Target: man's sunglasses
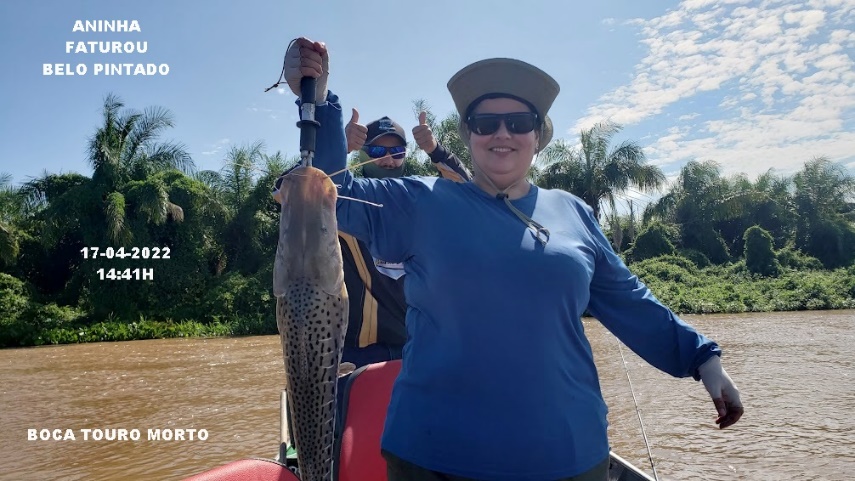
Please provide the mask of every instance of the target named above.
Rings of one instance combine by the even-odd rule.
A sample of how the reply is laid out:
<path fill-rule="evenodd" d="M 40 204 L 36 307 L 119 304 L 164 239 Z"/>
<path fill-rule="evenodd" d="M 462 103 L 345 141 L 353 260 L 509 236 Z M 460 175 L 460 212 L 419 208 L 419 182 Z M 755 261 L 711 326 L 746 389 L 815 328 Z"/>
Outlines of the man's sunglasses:
<path fill-rule="evenodd" d="M 374 159 L 381 158 L 387 155 L 391 155 L 395 159 L 401 159 L 405 157 L 406 150 L 406 146 L 400 146 L 388 147 L 376 145 L 364 145 L 363 149 L 369 157 Z"/>
<path fill-rule="evenodd" d="M 518 113 L 494 114 L 472 114 L 467 119 L 467 125 L 470 131 L 478 135 L 491 135 L 498 131 L 503 121 L 509 133 L 516 134 L 525 134 L 534 130 L 538 125 L 538 118 L 536 114 L 532 112 L 516 112 Z"/>

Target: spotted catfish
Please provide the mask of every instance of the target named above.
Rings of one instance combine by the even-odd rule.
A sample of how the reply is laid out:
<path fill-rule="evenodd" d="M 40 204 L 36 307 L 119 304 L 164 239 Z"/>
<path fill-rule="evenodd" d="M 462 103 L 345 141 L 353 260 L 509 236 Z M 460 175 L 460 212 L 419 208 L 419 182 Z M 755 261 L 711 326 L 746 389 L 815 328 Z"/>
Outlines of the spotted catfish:
<path fill-rule="evenodd" d="M 291 416 L 290 428 L 293 436 L 302 481 L 329 481 L 332 473 L 337 381 L 346 331 L 349 301 L 344 281 L 342 258 L 337 231 L 336 211 L 337 189 L 327 175 L 319 169 L 301 166 L 282 176 L 278 195 L 281 205 L 279 239 L 274 265 L 274 293 L 277 299 L 276 314 L 285 363 L 288 404 Z"/>

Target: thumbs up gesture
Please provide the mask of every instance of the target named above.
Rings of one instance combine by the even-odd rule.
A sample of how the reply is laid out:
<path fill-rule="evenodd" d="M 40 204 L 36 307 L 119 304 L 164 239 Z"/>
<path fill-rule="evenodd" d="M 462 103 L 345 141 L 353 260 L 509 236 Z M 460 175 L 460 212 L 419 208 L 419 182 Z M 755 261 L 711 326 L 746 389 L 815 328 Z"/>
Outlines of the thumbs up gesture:
<path fill-rule="evenodd" d="M 345 132 L 347 143 L 348 152 L 359 150 L 363 147 L 367 139 L 367 127 L 358 123 L 359 119 L 359 115 L 357 110 L 353 107 L 352 112 L 352 117 L 345 127 Z"/>
<path fill-rule="evenodd" d="M 423 110 L 419 115 L 419 125 L 413 128 L 413 136 L 419 148 L 421 148 L 425 153 L 429 154 L 435 150 L 438 144 L 432 133 L 431 129 L 427 124 L 427 113 Z"/>

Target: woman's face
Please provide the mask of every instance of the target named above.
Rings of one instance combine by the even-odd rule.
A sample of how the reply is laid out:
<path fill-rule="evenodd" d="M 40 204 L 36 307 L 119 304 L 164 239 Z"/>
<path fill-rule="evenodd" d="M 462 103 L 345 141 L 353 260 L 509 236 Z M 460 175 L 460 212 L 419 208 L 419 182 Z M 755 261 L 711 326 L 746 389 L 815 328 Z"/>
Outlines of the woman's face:
<path fill-rule="evenodd" d="M 499 189 L 503 189 L 515 182 L 519 179 L 525 177 L 531 165 L 538 142 L 538 129 L 522 134 L 510 133 L 503 120 L 496 132 L 486 135 L 480 135 L 470 131 L 469 141 L 473 161 L 480 170 L 484 172 Z M 494 98 L 481 101 L 474 110 L 472 114 L 500 114 L 524 112 L 530 112 L 529 108 L 521 102 L 508 98 Z"/>

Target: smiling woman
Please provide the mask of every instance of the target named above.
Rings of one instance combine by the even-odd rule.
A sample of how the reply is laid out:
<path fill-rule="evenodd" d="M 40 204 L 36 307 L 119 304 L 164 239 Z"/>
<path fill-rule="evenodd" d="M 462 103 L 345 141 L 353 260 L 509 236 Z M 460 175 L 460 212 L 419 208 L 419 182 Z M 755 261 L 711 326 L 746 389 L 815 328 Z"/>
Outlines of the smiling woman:
<path fill-rule="evenodd" d="M 549 143 L 552 137 L 552 123 L 547 113 L 561 88 L 552 77 L 536 67 L 516 59 L 496 58 L 476 62 L 459 71 L 449 80 L 448 85 L 460 117 L 459 132 L 471 153 L 475 172 L 473 180 L 482 190 L 504 201 L 507 208 L 532 230 L 542 244 L 549 238 L 549 230 L 521 211 L 510 201 L 528 195 L 533 185 L 525 178 L 535 155 Z"/>
<path fill-rule="evenodd" d="M 461 69 L 447 84 L 460 118 L 459 131 L 473 157 L 474 182 L 458 183 L 424 176 L 389 179 L 356 178 L 345 169 L 347 155 L 341 105 L 338 96 L 327 90 L 316 105 L 316 119 L 321 123 L 314 166 L 332 175 L 341 195 L 383 205 L 382 209 L 358 202 L 338 202 L 336 216 L 339 229 L 365 242 L 383 260 L 402 263 L 406 271 L 407 334 L 402 368 L 392 392 L 381 445 L 390 481 L 453 479 L 532 480 L 605 480 L 608 476 L 609 445 L 605 405 L 591 348 L 580 318 L 587 310 L 648 363 L 675 377 L 701 379 L 712 399 L 722 429 L 738 421 L 743 411 L 738 390 L 719 362 L 721 349 L 659 302 L 618 257 L 587 204 L 565 191 L 538 188 L 525 177 L 536 153 L 548 144 L 553 134 L 548 112 L 559 92 L 558 83 L 542 70 L 516 59 L 499 58 L 480 61 Z M 284 75 L 295 94 L 304 75 L 313 76 L 326 87 L 330 58 L 325 44 L 299 38 L 287 55 Z M 507 446 L 517 446 L 514 457 L 507 456 Z"/>

